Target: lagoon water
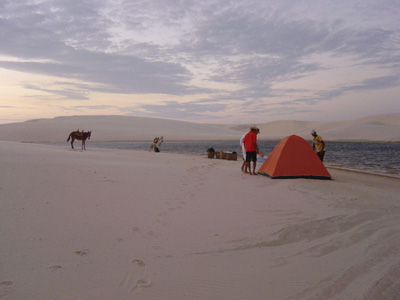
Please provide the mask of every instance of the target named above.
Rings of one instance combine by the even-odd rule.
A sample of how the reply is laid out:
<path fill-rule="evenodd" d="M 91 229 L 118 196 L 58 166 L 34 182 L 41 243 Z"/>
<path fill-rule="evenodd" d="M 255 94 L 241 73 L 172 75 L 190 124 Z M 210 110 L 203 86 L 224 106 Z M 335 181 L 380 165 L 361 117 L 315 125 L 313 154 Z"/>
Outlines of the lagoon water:
<path fill-rule="evenodd" d="M 326 142 L 326 151 L 324 163 L 327 167 L 333 167 L 384 175 L 392 176 L 400 178 L 400 143 L 341 142 Z M 202 155 L 206 156 L 206 150 L 211 147 L 218 151 L 235 151 L 240 154 L 238 141 L 187 141 L 173 142 L 165 141 L 159 149 L 163 152 L 169 152 L 196 155 Z M 103 142 L 87 141 L 87 148 L 93 147 L 108 148 L 127 149 L 149 151 L 150 142 Z M 260 152 L 267 156 L 280 141 L 258 141 Z M 80 144 L 78 140 L 76 146 L 79 148 Z M 65 143 L 62 145 L 70 145 Z"/>

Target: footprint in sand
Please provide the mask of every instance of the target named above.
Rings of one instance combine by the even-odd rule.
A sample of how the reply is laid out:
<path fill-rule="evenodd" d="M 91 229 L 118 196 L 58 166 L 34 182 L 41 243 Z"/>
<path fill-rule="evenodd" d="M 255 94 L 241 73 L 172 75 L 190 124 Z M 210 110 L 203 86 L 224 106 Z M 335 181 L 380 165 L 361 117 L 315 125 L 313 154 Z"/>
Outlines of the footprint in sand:
<path fill-rule="evenodd" d="M 81 249 L 83 250 L 74 251 L 74 254 L 81 256 L 84 256 L 90 253 L 90 250 L 88 249 Z"/>
<path fill-rule="evenodd" d="M 10 286 L 14 285 L 14 282 L 12 281 L 2 281 L 0 284 L 0 286 Z"/>
<path fill-rule="evenodd" d="M 132 259 L 132 263 L 136 264 L 138 266 L 143 267 L 145 264 L 143 260 L 138 259 L 134 259 L 133 261 Z"/>
<path fill-rule="evenodd" d="M 151 281 L 147 279 L 143 278 L 145 276 L 146 270 L 144 261 L 139 259 L 133 259 L 131 262 L 136 266 L 126 273 L 119 285 L 120 288 L 125 289 L 129 295 L 140 289 L 147 287 L 151 284 Z"/>
<path fill-rule="evenodd" d="M 4 281 L 0 282 L 0 299 L 8 299 L 9 294 L 12 289 L 12 287 L 14 284 L 14 282 L 12 281 Z"/>
<path fill-rule="evenodd" d="M 150 280 L 144 279 L 139 279 L 138 281 L 137 279 L 136 285 L 131 289 L 130 293 L 132 293 L 137 290 L 143 288 L 150 286 L 151 282 Z"/>
<path fill-rule="evenodd" d="M 62 266 L 58 265 L 55 265 L 47 267 L 47 269 L 52 270 L 58 270 L 62 269 Z"/>

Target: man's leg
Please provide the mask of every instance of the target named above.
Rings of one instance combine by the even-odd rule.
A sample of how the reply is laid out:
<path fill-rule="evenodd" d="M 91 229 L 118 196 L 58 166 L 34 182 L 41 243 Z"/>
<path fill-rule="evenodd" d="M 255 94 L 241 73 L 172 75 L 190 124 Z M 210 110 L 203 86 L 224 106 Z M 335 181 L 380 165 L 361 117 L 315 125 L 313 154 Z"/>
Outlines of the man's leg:
<path fill-rule="evenodd" d="M 256 161 L 253 161 L 253 175 L 257 175 L 259 174 L 255 171 L 256 167 Z"/>
<path fill-rule="evenodd" d="M 245 163 L 244 161 L 245 168 L 244 169 L 244 173 L 249 173 L 248 169 L 249 171 L 249 166 L 247 160 Z"/>
<path fill-rule="evenodd" d="M 322 152 L 318 152 L 317 154 L 321 161 L 322 162 L 323 162 L 325 151 L 320 151 Z"/>
<path fill-rule="evenodd" d="M 250 157 L 249 153 L 246 152 L 245 168 L 244 172 L 246 173 L 250 173 L 251 175 L 250 161 Z"/>

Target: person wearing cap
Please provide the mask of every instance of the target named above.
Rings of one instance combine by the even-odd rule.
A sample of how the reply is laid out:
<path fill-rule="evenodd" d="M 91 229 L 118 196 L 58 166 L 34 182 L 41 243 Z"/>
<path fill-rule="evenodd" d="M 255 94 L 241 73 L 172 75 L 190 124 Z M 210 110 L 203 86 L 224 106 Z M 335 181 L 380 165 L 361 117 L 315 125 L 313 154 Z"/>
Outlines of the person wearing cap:
<path fill-rule="evenodd" d="M 255 173 L 257 158 L 257 154 L 259 150 L 257 143 L 257 135 L 260 131 L 257 127 L 253 126 L 252 126 L 249 133 L 244 137 L 243 141 L 246 152 L 246 160 L 244 173 L 248 173 L 251 175 L 257 175 L 256 171 Z M 253 170 L 251 170 L 251 168 L 250 163 L 253 162 Z"/>
<path fill-rule="evenodd" d="M 316 152 L 321 161 L 322 163 L 324 158 L 325 152 L 325 144 L 321 136 L 317 135 L 316 131 L 312 129 L 311 134 L 314 138 L 313 139 L 313 148 Z"/>

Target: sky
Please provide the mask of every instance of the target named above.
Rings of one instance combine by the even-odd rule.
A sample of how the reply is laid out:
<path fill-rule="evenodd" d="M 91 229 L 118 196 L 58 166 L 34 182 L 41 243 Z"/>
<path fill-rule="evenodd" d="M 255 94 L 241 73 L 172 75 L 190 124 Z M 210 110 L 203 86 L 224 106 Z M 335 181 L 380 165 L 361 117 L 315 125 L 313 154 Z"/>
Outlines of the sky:
<path fill-rule="evenodd" d="M 325 121 L 350 120 L 366 116 L 400 112 L 400 1 L 396 0 L 239 0 L 203 1 L 173 0 L 144 1 L 136 0 L 0 0 L 0 123 L 18 122 L 32 119 L 79 115 L 118 115 L 152 117 L 203 123 L 231 124 L 264 123 L 276 120 L 298 120 Z"/>

